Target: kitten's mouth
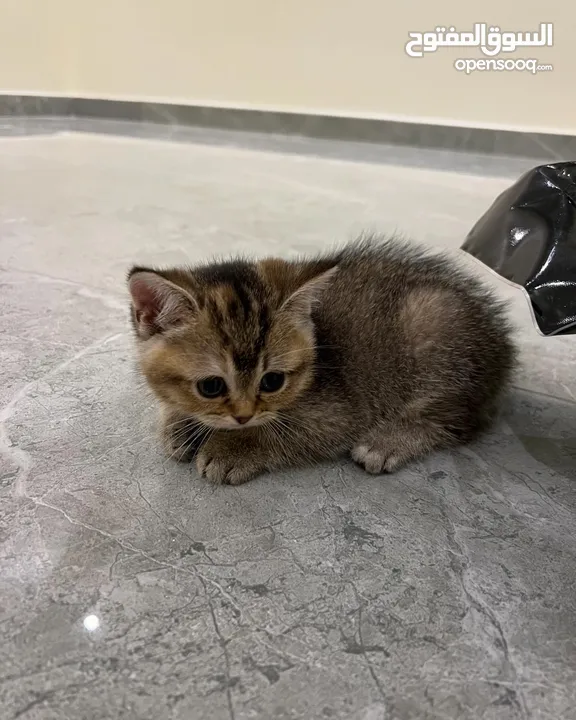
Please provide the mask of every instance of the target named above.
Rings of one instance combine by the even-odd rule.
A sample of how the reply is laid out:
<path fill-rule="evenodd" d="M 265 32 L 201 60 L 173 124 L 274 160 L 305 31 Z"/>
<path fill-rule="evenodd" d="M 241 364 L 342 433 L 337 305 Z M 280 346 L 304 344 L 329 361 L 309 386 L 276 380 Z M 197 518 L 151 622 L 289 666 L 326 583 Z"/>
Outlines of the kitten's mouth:
<path fill-rule="evenodd" d="M 243 418 L 240 420 L 231 416 L 223 417 L 205 417 L 199 418 L 200 422 L 208 428 L 240 431 L 260 426 L 267 424 L 273 420 L 275 416 L 273 413 L 266 412 L 255 416 L 247 420 Z"/>

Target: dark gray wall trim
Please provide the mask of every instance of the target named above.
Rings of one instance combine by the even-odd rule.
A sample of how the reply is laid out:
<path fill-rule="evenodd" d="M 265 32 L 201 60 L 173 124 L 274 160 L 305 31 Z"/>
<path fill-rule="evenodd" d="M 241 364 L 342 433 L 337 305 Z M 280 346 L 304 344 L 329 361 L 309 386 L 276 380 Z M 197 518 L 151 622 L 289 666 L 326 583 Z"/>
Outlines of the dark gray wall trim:
<path fill-rule="evenodd" d="M 521 157 L 540 158 L 547 162 L 551 160 L 576 160 L 576 136 L 469 128 L 368 119 L 208 107 L 133 101 L 5 95 L 0 94 L 0 116 L 83 118 L 152 123 L 159 125 L 173 125 L 266 133 L 348 141 L 390 144 L 417 147 L 482 153 L 492 155 L 509 155 Z"/>

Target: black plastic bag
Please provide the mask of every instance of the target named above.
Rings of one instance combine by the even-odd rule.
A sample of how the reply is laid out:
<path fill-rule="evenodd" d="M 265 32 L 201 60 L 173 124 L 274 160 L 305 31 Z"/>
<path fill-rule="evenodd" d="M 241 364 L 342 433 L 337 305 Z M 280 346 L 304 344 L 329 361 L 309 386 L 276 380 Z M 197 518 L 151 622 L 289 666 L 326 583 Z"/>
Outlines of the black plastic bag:
<path fill-rule="evenodd" d="M 576 334 L 576 162 L 565 162 L 536 167 L 525 174 L 511 187 L 500 195 L 472 229 L 461 247 L 504 278 L 524 288 L 529 298 L 537 326 L 544 335 Z"/>

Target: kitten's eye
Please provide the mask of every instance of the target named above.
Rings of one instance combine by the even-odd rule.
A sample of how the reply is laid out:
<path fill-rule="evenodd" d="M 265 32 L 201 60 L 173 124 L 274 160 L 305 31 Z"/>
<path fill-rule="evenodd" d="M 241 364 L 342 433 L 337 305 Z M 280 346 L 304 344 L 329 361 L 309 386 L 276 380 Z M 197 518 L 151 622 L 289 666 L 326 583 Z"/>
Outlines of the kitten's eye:
<path fill-rule="evenodd" d="M 260 389 L 261 391 L 270 393 L 275 392 L 281 389 L 285 382 L 285 374 L 281 372 L 267 372 L 262 378 L 260 384 Z"/>
<path fill-rule="evenodd" d="M 197 381 L 197 387 L 199 394 L 206 398 L 216 398 L 222 395 L 226 392 L 227 388 L 225 381 L 219 377 L 216 376 L 207 378 Z"/>

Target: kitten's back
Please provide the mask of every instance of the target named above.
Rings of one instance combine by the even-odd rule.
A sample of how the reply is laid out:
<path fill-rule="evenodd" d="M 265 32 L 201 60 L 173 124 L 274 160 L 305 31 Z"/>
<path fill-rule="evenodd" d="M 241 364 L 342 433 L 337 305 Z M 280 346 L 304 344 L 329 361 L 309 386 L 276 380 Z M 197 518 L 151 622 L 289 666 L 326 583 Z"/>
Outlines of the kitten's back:
<path fill-rule="evenodd" d="M 444 405 L 452 414 L 458 404 L 462 409 L 462 424 L 466 425 L 464 416 L 491 419 L 495 405 L 510 376 L 515 363 L 515 352 L 504 307 L 484 285 L 458 268 L 449 257 L 431 254 L 399 241 L 374 236 L 362 239 L 333 255 L 339 269 L 316 311 L 316 322 L 319 346 L 337 346 L 345 384 L 356 393 L 358 382 L 374 403 L 384 410 L 405 404 L 417 396 L 421 406 Z"/>

